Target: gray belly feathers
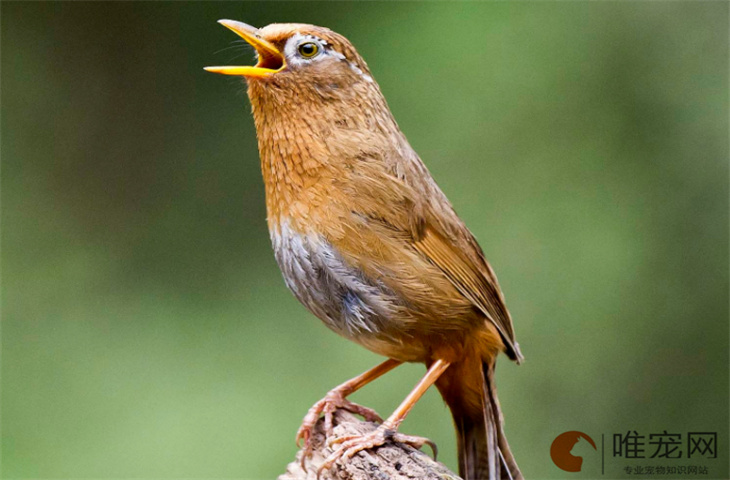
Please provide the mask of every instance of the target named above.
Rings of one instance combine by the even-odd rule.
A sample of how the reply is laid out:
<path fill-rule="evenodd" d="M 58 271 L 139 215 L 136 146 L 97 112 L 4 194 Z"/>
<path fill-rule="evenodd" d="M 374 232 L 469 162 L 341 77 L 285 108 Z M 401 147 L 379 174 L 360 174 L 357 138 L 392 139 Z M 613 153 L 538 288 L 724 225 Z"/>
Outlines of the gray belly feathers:
<path fill-rule="evenodd" d="M 360 271 L 345 264 L 342 258 L 326 240 L 315 234 L 300 234 L 292 229 L 283 221 L 278 232 L 272 231 L 272 243 L 276 258 L 287 286 L 298 299 L 302 303 L 331 329 L 344 336 L 357 341 L 357 337 L 375 335 L 383 337 L 388 330 L 387 320 L 395 311 L 399 302 L 397 296 L 384 286 L 370 280 Z"/>

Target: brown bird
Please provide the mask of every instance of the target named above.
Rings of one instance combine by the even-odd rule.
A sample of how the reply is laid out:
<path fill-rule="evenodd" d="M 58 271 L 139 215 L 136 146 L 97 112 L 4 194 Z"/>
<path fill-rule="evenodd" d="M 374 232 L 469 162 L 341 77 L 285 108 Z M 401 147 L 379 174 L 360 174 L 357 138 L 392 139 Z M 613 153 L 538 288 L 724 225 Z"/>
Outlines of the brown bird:
<path fill-rule="evenodd" d="M 505 438 L 494 382 L 495 362 L 500 351 L 519 363 L 522 358 L 499 284 L 479 245 L 457 214 L 397 125 L 369 67 L 346 38 L 326 28 L 303 24 L 274 24 L 258 29 L 237 21 L 219 21 L 256 48 L 258 63 L 254 66 L 206 67 L 206 71 L 246 77 L 254 117 L 266 194 L 267 217 L 274 253 L 289 290 L 315 315 L 338 334 L 390 359 L 334 389 L 310 409 L 296 437 L 304 440 L 309 453 L 311 429 L 323 412 L 327 434 L 332 432 L 332 411 L 342 407 L 372 420 L 380 420 L 374 411 L 348 401 L 345 397 L 403 362 L 424 362 L 428 372 L 393 414 L 371 434 L 336 440 L 342 444 L 323 465 L 324 470 L 362 450 L 393 440 L 421 447 L 429 440 L 396 433 L 398 426 L 429 386 L 435 383 L 453 415 L 457 432 L 460 476 L 467 479 L 523 478 Z"/>

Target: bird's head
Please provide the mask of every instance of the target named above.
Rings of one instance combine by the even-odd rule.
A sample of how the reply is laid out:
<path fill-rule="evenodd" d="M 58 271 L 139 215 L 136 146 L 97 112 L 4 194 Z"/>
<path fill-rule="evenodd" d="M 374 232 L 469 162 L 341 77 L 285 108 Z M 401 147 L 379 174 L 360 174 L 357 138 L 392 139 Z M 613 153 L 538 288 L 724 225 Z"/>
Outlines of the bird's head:
<path fill-rule="evenodd" d="M 259 29 L 235 20 L 220 20 L 219 22 L 240 36 L 256 50 L 257 64 L 253 66 L 222 66 L 206 67 L 207 71 L 228 75 L 241 76 L 248 80 L 253 96 L 261 95 L 274 96 L 278 93 L 284 98 L 289 98 L 294 93 L 308 97 L 312 100 L 329 100 L 355 90 L 367 90 L 370 83 L 372 88 L 377 89 L 367 65 L 349 41 L 343 36 L 323 27 L 305 24 L 272 24 Z"/>
<path fill-rule="evenodd" d="M 264 176 L 268 184 L 280 183 L 305 184 L 297 179 L 298 175 L 322 173 L 321 166 L 327 169 L 344 168 L 362 158 L 377 159 L 408 156 L 410 147 L 395 121 L 366 63 L 346 38 L 326 28 L 303 24 L 272 24 L 259 29 L 237 21 L 219 20 L 221 24 L 238 34 L 256 50 L 257 64 L 252 66 L 218 66 L 205 68 L 211 72 L 244 77 L 248 84 L 248 95 L 252 106 Z"/>

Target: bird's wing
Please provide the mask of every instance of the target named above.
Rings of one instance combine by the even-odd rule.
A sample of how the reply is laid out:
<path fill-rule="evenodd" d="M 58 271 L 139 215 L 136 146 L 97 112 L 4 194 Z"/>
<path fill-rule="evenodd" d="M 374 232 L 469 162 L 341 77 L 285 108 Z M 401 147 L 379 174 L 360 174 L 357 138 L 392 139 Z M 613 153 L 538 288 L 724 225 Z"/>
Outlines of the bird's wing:
<path fill-rule="evenodd" d="M 497 329 L 506 345 L 508 355 L 515 360 L 521 361 L 521 354 L 516 343 L 511 318 L 507 309 L 499 286 L 493 271 L 484 258 L 479 246 L 468 231 L 460 232 L 462 237 L 466 237 L 470 241 L 462 242 L 444 235 L 434 225 L 427 223 L 419 239 L 414 240 L 413 245 L 415 249 L 425 256 L 442 271 L 462 295 L 478 308 Z M 462 248 L 472 248 L 472 255 L 468 255 Z"/>
<path fill-rule="evenodd" d="M 444 195 L 432 181 L 420 186 L 410 185 L 407 181 L 385 172 L 373 170 L 348 185 L 353 188 L 349 194 L 348 209 L 360 218 L 367 218 L 366 224 L 360 223 L 359 230 L 349 237 L 348 245 L 342 245 L 343 249 L 360 252 L 357 256 L 366 255 L 365 251 L 373 251 L 372 242 L 366 243 L 368 238 L 376 237 L 382 246 L 379 251 L 392 250 L 403 257 L 415 254 L 426 265 L 436 267 L 432 272 L 422 271 L 427 275 L 437 275 L 439 270 L 450 284 L 491 322 L 499 332 L 507 348 L 507 353 L 510 358 L 520 361 L 522 357 L 515 339 L 511 318 L 507 309 L 495 274 L 485 259 L 477 242 L 453 210 Z M 367 260 L 356 257 L 356 263 L 363 265 Z M 424 282 L 438 282 L 436 278 L 427 279 L 421 276 Z M 418 200 L 423 198 L 428 199 L 428 203 Z"/>

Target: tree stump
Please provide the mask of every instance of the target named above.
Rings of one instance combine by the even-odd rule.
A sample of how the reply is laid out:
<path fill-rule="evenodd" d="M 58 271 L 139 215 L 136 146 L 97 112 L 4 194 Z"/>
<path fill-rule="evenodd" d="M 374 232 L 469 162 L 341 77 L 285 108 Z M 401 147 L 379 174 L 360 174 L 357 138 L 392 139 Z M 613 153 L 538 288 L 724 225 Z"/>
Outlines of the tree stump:
<path fill-rule="evenodd" d="M 436 461 L 426 454 L 408 445 L 390 442 L 380 447 L 359 452 L 349 460 L 337 462 L 331 469 L 322 472 L 319 480 L 460 480 L 457 474 L 453 473 L 444 465 Z M 279 476 L 277 480 L 317 480 L 317 471 L 324 461 L 334 450 L 326 445 L 323 429 L 324 420 L 320 419 L 313 432 L 313 455 L 304 461 L 305 470 L 301 467 L 302 449 L 298 452 L 294 461 L 289 464 L 285 473 Z M 337 410 L 334 417 L 334 437 L 367 433 L 377 428 L 377 424 L 362 421 L 346 411 Z"/>

